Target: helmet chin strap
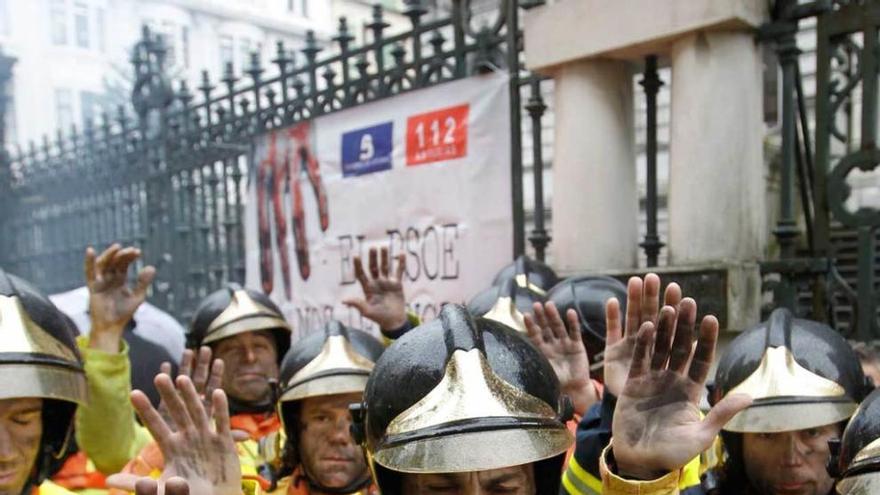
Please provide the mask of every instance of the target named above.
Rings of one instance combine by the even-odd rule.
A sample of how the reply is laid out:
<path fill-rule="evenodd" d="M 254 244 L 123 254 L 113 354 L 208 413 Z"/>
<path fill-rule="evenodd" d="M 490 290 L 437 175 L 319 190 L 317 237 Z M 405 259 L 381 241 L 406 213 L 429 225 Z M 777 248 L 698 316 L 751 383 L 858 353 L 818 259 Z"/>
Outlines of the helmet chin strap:
<path fill-rule="evenodd" d="M 229 405 L 230 415 L 242 414 L 265 413 L 269 413 L 274 412 L 274 403 L 271 397 L 259 402 L 243 401 L 237 399 L 231 396 L 227 396 L 228 403 Z"/>
<path fill-rule="evenodd" d="M 299 477 L 308 484 L 310 492 L 315 492 L 333 495 L 346 495 L 355 493 L 369 486 L 372 480 L 368 469 L 365 469 L 363 476 L 354 480 L 346 486 L 338 488 L 326 487 L 315 481 L 305 464 L 301 464 L 304 476 Z"/>

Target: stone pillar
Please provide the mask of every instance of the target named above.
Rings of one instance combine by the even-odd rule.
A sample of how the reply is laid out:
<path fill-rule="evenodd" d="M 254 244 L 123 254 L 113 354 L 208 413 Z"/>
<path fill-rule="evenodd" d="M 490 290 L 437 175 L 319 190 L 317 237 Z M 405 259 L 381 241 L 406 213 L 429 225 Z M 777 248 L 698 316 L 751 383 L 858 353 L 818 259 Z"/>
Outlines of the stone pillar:
<path fill-rule="evenodd" d="M 762 259 L 767 241 L 766 210 L 766 189 L 762 156 L 762 142 L 765 129 L 762 118 L 762 60 L 752 32 L 739 30 L 691 33 L 673 43 L 670 55 L 672 61 L 669 207 L 669 235 L 668 246 L 671 265 L 700 264 L 723 261 L 747 262 Z"/>
<path fill-rule="evenodd" d="M 555 144 L 553 178 L 553 241 L 551 245 L 554 267 L 563 272 L 591 270 L 612 267 L 622 268 L 635 266 L 638 246 L 637 217 L 638 199 L 636 190 L 633 118 L 633 75 L 627 62 L 596 59 L 572 63 L 561 67 L 555 74 Z"/>

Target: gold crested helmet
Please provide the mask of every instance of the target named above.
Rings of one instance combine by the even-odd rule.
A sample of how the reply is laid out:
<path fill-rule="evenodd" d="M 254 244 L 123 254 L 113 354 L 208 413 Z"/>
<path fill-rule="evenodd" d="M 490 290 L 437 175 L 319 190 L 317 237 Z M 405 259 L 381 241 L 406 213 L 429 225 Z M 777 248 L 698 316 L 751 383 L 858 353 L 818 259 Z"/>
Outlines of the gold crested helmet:
<path fill-rule="evenodd" d="M 532 305 L 536 302 L 542 303 L 546 300 L 544 292 L 538 292 L 527 286 L 520 286 L 514 279 L 510 279 L 497 286 L 493 286 L 477 294 L 467 305 L 468 312 L 475 317 L 484 317 L 506 325 L 522 333 L 526 333 L 524 315 L 532 312 Z"/>
<path fill-rule="evenodd" d="M 832 458 L 829 464 L 829 474 L 839 480 L 836 486 L 837 493 L 844 495 L 868 495 L 880 493 L 880 390 L 874 390 L 862 403 L 848 424 L 840 441 L 832 443 Z"/>
<path fill-rule="evenodd" d="M 417 327 L 393 343 L 379 359 L 367 384 L 363 404 L 356 408 L 353 429 L 366 450 L 375 481 L 384 495 L 401 495 L 402 473 L 448 473 L 481 471 L 533 463 L 538 495 L 558 494 L 565 453 L 574 440 L 565 423 L 571 416 L 570 401 L 561 395 L 559 383 L 550 364 L 520 332 L 488 318 L 472 317 L 462 305 L 446 304 L 436 320 Z"/>
<path fill-rule="evenodd" d="M 333 319 L 320 329 L 304 337 L 293 344 L 283 360 L 280 373 L 281 392 L 277 408 L 287 437 L 283 457 L 286 471 L 291 471 L 299 465 L 299 418 L 301 401 L 307 398 L 363 392 L 376 362 L 384 351 L 384 345 L 376 338 L 364 331 L 349 327 Z M 371 479 L 367 471 L 362 478 L 353 481 L 352 485 L 343 489 L 322 487 L 306 471 L 305 474 L 311 487 L 323 493 L 353 493 L 370 484 Z"/>
<path fill-rule="evenodd" d="M 237 284 L 231 283 L 224 288 L 213 292 L 202 300 L 193 316 L 188 335 L 188 347 L 193 348 L 211 344 L 223 339 L 245 332 L 268 330 L 272 332 L 275 337 L 279 362 L 289 348 L 291 329 L 280 310 L 268 296 L 257 291 L 244 288 Z"/>
<path fill-rule="evenodd" d="M 826 324 L 794 317 L 789 310 L 782 308 L 773 311 L 768 320 L 742 333 L 732 341 L 718 365 L 711 402 L 715 403 L 727 394 L 744 393 L 753 398 L 753 403 L 725 425 L 724 431 L 739 433 L 772 433 L 812 428 L 847 421 L 855 411 L 859 403 L 872 388 L 864 375 L 857 356 L 843 337 Z"/>
<path fill-rule="evenodd" d="M 74 415 L 77 405 L 87 403 L 87 385 L 81 359 L 75 341 L 74 330 L 60 311 L 41 292 L 23 280 L 0 269 L 0 375 L 3 379 L 0 389 L 0 400 L 27 398 L 43 398 L 42 420 L 43 424 L 42 444 L 29 486 L 36 486 L 49 476 L 50 467 L 65 454 L 72 436 Z"/>
<path fill-rule="evenodd" d="M 543 262 L 534 259 L 526 255 L 520 255 L 514 261 L 503 268 L 497 273 L 492 283 L 493 286 L 501 286 L 508 280 L 515 280 L 519 286 L 525 286 L 538 293 L 545 294 L 552 287 L 558 283 L 559 278 L 555 271 L 548 265 Z"/>
<path fill-rule="evenodd" d="M 545 302 L 548 289 L 558 282 L 558 277 L 550 266 L 522 254 L 515 261 L 501 269 L 496 275 L 491 286 L 475 295 L 467 304 L 467 308 L 471 315 L 489 318 L 509 326 L 521 332 L 526 332 L 523 315 L 532 312 L 532 305 L 536 302 Z"/>

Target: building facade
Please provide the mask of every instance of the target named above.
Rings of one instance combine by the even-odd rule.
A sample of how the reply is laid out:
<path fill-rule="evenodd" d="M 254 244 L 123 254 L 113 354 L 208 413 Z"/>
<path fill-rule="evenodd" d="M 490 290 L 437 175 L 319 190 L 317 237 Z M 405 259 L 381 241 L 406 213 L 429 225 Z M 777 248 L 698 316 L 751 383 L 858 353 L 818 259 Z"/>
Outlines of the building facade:
<path fill-rule="evenodd" d="M 8 112 L 7 142 L 17 144 L 42 140 L 45 135 L 55 140 L 59 128 L 67 132 L 75 125 L 80 129 L 87 120 L 99 121 L 103 112 L 114 112 L 118 105 L 128 103 L 133 78 L 129 61 L 131 47 L 140 39 L 142 26 L 162 35 L 168 47 L 169 74 L 176 80 L 186 80 L 193 89 L 201 84 L 202 71 L 207 71 L 216 85 L 229 65 L 237 75 L 250 66 L 252 53 L 257 53 L 264 67 L 272 63 L 279 41 L 290 51 L 303 47 L 307 31 L 313 31 L 319 43 L 327 45 L 336 32 L 339 16 L 346 16 L 353 35 L 361 42 L 365 39 L 365 26 L 372 14 L 372 2 L 353 0 L 38 0 L 29 1 L 0 0 L 0 50 L 16 59 L 10 91 L 11 106 Z M 402 2 L 398 0 L 381 1 L 390 30 L 405 29 L 407 19 L 400 14 Z"/>

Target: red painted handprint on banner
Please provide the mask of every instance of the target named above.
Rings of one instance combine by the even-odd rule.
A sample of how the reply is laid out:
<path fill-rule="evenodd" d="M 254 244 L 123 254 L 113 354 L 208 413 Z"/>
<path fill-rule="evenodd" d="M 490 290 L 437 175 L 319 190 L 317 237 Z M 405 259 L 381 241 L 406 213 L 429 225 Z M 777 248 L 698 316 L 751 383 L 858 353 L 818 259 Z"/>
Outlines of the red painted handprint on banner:
<path fill-rule="evenodd" d="M 292 300 L 292 286 L 287 235 L 287 215 L 283 201 L 286 192 L 290 195 L 290 214 L 292 218 L 294 245 L 300 275 L 304 281 L 309 278 L 311 269 L 306 231 L 303 195 L 301 180 L 306 175 L 316 197 L 321 230 L 326 231 L 329 225 L 327 198 L 320 173 L 318 161 L 312 149 L 310 123 L 306 122 L 283 130 L 273 131 L 267 138 L 267 147 L 265 156 L 260 162 L 256 173 L 257 205 L 258 212 L 261 284 L 264 292 L 268 294 L 274 289 L 274 259 L 272 248 L 272 228 L 270 222 L 274 219 L 275 240 L 280 259 L 285 295 L 288 300 Z"/>

